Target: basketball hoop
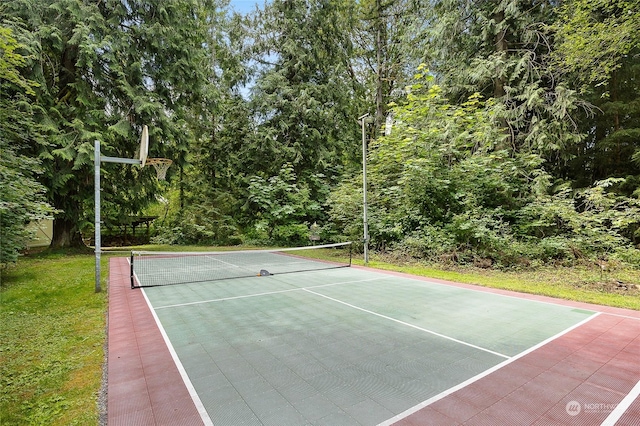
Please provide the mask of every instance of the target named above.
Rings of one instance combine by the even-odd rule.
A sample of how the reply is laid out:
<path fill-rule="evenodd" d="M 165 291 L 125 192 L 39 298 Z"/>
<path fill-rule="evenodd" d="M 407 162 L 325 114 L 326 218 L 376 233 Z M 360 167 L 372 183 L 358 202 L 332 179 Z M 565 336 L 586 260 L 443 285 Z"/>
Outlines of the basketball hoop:
<path fill-rule="evenodd" d="M 151 165 L 155 168 L 157 175 L 157 180 L 165 180 L 166 176 L 166 172 L 171 165 L 172 164 L 172 160 L 165 158 L 148 158 L 146 161 L 146 165 Z"/>

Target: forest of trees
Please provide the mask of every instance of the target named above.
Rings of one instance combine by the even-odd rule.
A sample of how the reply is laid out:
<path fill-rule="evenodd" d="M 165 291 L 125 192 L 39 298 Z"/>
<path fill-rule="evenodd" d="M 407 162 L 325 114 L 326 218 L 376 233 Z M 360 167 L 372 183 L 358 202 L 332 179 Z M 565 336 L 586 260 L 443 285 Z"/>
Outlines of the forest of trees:
<path fill-rule="evenodd" d="M 93 142 L 100 139 L 103 155 L 134 158 L 143 124 L 150 128 L 150 156 L 173 159 L 166 182 L 158 182 L 151 167 L 102 164 L 102 215 L 107 226 L 124 222 L 137 215 L 155 215 L 154 243 L 223 245 L 236 244 L 308 245 L 311 224 L 318 224 L 322 242 L 353 240 L 362 246 L 362 151 L 359 117 L 368 112 L 373 120 L 365 125 L 368 148 L 369 233 L 371 249 L 427 260 L 506 266 L 614 258 L 640 267 L 640 0 L 270 0 L 248 15 L 235 14 L 226 0 L 2 0 L 0 4 L 0 222 L 3 242 L 0 263 L 14 262 L 27 237 L 25 223 L 54 216 L 53 247 L 82 246 L 82 236 L 93 233 Z"/>

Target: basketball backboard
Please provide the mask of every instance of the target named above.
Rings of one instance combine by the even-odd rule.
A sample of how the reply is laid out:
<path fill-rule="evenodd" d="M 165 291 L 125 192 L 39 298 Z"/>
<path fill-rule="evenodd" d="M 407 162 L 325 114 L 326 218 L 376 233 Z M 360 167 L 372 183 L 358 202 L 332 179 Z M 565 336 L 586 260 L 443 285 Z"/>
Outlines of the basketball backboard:
<path fill-rule="evenodd" d="M 149 137 L 147 124 L 143 126 L 140 144 L 140 156 L 139 158 L 141 162 L 141 167 L 145 166 L 148 154 L 149 142 Z"/>

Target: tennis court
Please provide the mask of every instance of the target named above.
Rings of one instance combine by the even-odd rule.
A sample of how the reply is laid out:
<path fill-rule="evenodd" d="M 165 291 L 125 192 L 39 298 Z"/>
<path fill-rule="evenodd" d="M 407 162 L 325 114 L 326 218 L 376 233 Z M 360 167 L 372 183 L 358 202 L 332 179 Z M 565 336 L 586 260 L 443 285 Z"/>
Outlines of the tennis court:
<path fill-rule="evenodd" d="M 278 263 L 281 256 L 261 252 L 255 260 L 194 256 L 185 261 L 171 255 L 150 257 L 135 273 L 136 283 L 146 288 L 131 289 L 129 259 L 111 259 L 110 276 L 108 391 L 108 424 L 323 425 L 431 424 L 563 424 L 637 424 L 640 413 L 640 369 L 637 358 L 640 351 L 640 313 L 429 280 L 365 268 L 316 263 L 287 254 L 286 262 Z M 217 273 L 214 282 L 205 278 Z"/>

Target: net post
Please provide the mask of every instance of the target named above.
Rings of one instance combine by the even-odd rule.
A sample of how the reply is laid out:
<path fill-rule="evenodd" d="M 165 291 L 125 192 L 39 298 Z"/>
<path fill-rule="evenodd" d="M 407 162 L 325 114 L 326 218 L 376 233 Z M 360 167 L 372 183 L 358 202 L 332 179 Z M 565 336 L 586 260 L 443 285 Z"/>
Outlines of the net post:
<path fill-rule="evenodd" d="M 349 267 L 351 267 L 352 263 L 352 262 L 353 244 L 349 244 Z"/>
<path fill-rule="evenodd" d="M 134 274 L 134 267 L 133 263 L 134 261 L 134 257 L 133 252 L 131 252 L 130 259 L 130 279 L 131 289 L 135 289 Z"/>

